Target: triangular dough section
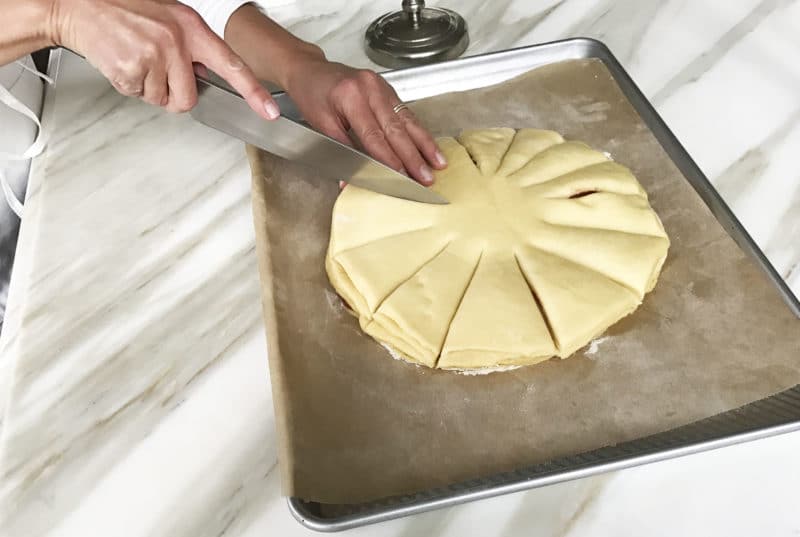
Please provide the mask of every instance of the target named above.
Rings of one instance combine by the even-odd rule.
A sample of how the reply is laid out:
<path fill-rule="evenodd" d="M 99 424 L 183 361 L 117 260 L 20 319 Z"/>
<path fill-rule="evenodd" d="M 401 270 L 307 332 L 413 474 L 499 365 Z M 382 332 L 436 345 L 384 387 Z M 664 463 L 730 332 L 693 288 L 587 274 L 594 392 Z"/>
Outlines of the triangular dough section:
<path fill-rule="evenodd" d="M 483 175 L 491 175 L 495 173 L 510 146 L 516 131 L 510 128 L 494 128 L 490 129 L 466 130 L 461 133 L 459 140 L 464 146 L 475 162 Z"/>
<path fill-rule="evenodd" d="M 501 365 L 519 365 L 533 363 L 546 359 L 556 354 L 556 349 L 541 313 L 515 260 L 509 251 L 490 256 L 485 254 L 478 265 L 475 274 L 453 319 L 438 364 L 438 368 L 477 368 Z"/>
<path fill-rule="evenodd" d="M 515 135 L 509 148 L 508 149 L 502 162 L 496 173 L 501 176 L 507 176 L 519 170 L 535 156 L 551 146 L 564 142 L 563 137 L 555 131 L 534 129 L 520 129 Z"/>
<path fill-rule="evenodd" d="M 603 229 L 663 237 L 665 233 L 660 220 L 645 198 L 635 195 L 622 195 L 603 192 L 598 192 L 587 196 L 573 199 L 541 199 L 536 201 L 536 210 L 539 217 L 547 223 L 572 227 L 582 227 L 594 229 Z"/>
<path fill-rule="evenodd" d="M 378 194 L 349 184 L 339 195 L 333 210 L 330 251 L 336 253 L 386 237 L 420 229 L 431 227 L 438 217 L 435 206 Z M 392 215 L 391 219 L 386 217 Z"/>
<path fill-rule="evenodd" d="M 375 313 L 371 322 L 362 327 L 370 335 L 389 344 L 410 358 L 433 368 L 442 347 L 449 325 L 473 274 L 481 253 L 463 243 L 451 243 L 446 249 L 387 297 Z"/>
<path fill-rule="evenodd" d="M 348 279 L 340 281 L 344 287 L 352 286 L 359 291 L 353 295 L 344 296 L 353 309 L 362 316 L 369 318 L 384 298 L 443 250 L 448 242 L 448 237 L 435 227 L 380 239 L 333 255 L 331 260 L 343 271 Z M 339 278 L 343 275 L 334 267 L 331 278 Z M 338 282 L 333 285 L 339 288 Z"/>
<path fill-rule="evenodd" d="M 535 156 L 525 165 L 508 178 L 511 182 L 521 187 L 547 182 L 555 178 L 587 166 L 608 161 L 605 155 L 580 142 L 571 141 L 555 145 L 541 152 Z"/>
<path fill-rule="evenodd" d="M 435 181 L 431 188 L 455 205 L 465 198 L 474 197 L 476 192 L 485 181 L 464 147 L 453 138 L 446 137 L 437 139 L 438 146 L 447 160 L 448 166 L 444 169 L 434 171 Z M 436 210 L 440 211 L 447 206 L 430 205 Z"/>
<path fill-rule="evenodd" d="M 567 357 L 619 320 L 634 311 L 641 300 L 627 289 L 603 275 L 564 259 L 530 247 L 521 247 L 517 253 L 517 259 L 526 279 L 538 298 L 558 346 L 560 358 Z"/>
<path fill-rule="evenodd" d="M 558 177 L 546 182 L 528 187 L 528 192 L 532 195 L 547 198 L 565 198 L 589 192 L 609 192 L 619 194 L 640 196 L 646 198 L 646 193 L 634 176 L 627 168 L 615 162 L 608 161 L 581 168 Z"/>
<path fill-rule="evenodd" d="M 669 244 L 667 238 L 596 229 L 576 228 L 544 224 L 531 234 L 529 241 L 535 247 L 574 262 L 601 273 L 634 291 L 640 298 L 653 287 L 666 256 Z"/>

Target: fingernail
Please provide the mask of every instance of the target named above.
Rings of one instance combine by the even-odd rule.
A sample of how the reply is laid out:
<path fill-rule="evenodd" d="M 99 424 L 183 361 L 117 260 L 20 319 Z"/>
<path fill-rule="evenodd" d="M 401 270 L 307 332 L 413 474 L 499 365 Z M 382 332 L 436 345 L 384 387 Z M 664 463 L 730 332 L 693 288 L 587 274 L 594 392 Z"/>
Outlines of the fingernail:
<path fill-rule="evenodd" d="M 400 167 L 398 170 L 398 172 L 404 175 L 408 175 L 408 174 L 407 170 L 403 167 Z"/>
<path fill-rule="evenodd" d="M 438 150 L 437 149 L 434 156 L 436 161 L 438 165 L 443 166 L 441 167 L 447 166 L 447 162 L 443 154 Z"/>
<path fill-rule="evenodd" d="M 432 184 L 434 180 L 433 173 L 430 167 L 426 165 L 422 165 L 420 169 L 420 174 L 425 182 L 429 184 Z"/>
<path fill-rule="evenodd" d="M 276 103 L 270 100 L 265 103 L 264 107 L 266 114 L 269 119 L 277 119 L 280 115 L 280 111 Z"/>

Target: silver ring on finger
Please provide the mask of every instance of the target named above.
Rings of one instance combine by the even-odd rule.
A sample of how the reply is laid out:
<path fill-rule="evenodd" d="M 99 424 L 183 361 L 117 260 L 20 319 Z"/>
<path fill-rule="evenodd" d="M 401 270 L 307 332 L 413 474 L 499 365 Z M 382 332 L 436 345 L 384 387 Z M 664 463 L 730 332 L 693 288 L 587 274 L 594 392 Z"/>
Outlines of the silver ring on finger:
<path fill-rule="evenodd" d="M 409 109 L 406 103 L 401 102 L 393 107 L 392 111 L 396 114 L 398 114 L 403 110 Z"/>

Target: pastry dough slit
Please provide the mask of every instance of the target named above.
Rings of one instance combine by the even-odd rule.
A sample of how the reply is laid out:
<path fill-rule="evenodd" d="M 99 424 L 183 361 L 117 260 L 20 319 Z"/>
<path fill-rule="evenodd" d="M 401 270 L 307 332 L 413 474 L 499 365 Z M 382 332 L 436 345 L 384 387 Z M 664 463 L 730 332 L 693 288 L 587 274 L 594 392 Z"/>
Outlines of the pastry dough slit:
<path fill-rule="evenodd" d="M 552 252 L 538 246 L 530 242 L 526 245 L 535 250 L 551 256 L 556 256 L 580 267 L 598 274 L 609 280 L 610 280 L 624 287 L 638 296 L 641 294 L 635 287 L 609 275 L 600 271 L 589 265 L 556 252 Z"/>
<path fill-rule="evenodd" d="M 504 128 L 491 129 L 465 130 L 457 139 L 458 143 L 462 145 L 478 169 L 481 177 L 493 177 L 502 164 L 504 158 L 508 151 L 517 132 L 512 129 Z"/>
<path fill-rule="evenodd" d="M 552 131 L 542 131 L 534 129 L 524 129 L 517 131 L 513 137 L 512 141 L 502 160 L 500 167 L 498 168 L 497 175 L 509 177 L 514 174 L 526 166 L 539 154 L 553 147 L 564 143 L 563 137 Z"/>
<path fill-rule="evenodd" d="M 426 261 L 411 274 L 406 278 L 401 281 L 393 288 L 379 301 L 374 309 L 371 313 L 371 316 L 375 314 L 387 299 L 406 283 L 417 275 L 417 274 L 438 257 L 448 248 L 452 241 L 448 241 L 443 247 L 436 252 L 436 254 Z"/>
<path fill-rule="evenodd" d="M 538 185 L 542 185 L 566 175 L 600 164 L 612 162 L 602 154 L 592 150 L 582 142 L 568 141 L 562 141 L 544 149 L 531 157 L 525 165 L 509 175 L 509 179 L 516 182 L 518 186 L 523 188 Z"/>
<path fill-rule="evenodd" d="M 561 346 L 556 336 L 547 312 L 542 303 L 535 289 L 535 287 L 526 274 L 521 265 L 518 257 L 515 251 L 513 255 L 517 268 L 527 285 L 536 304 L 540 311 L 549 335 L 558 350 L 561 351 Z"/>
<path fill-rule="evenodd" d="M 446 335 L 450 332 L 450 328 L 461 306 L 473 280 L 476 274 L 484 253 L 482 250 L 478 257 L 478 259 L 463 292 L 460 297 L 456 307 L 447 325 L 448 327 L 437 354 L 433 367 L 436 368 L 441 358 L 442 350 L 447 340 Z"/>
<path fill-rule="evenodd" d="M 630 172 L 620 165 L 611 161 L 605 161 L 584 166 L 537 183 L 522 187 L 537 190 L 540 197 L 547 199 L 570 199 L 579 194 L 587 192 L 626 196 L 634 196 L 646 199 L 647 195 Z"/>
<path fill-rule="evenodd" d="M 569 195 L 569 199 L 578 199 L 589 196 L 593 194 L 600 192 L 596 189 L 591 189 L 585 191 L 574 194 L 570 196 Z"/>
<path fill-rule="evenodd" d="M 571 225 L 554 222 L 548 219 L 544 218 L 541 220 L 550 226 L 559 228 L 575 230 L 588 230 L 595 231 L 600 230 L 612 233 L 617 233 L 636 236 L 640 236 L 658 238 L 663 238 L 663 235 L 652 233 L 628 231 L 600 225 L 595 227 L 584 225 Z"/>
<path fill-rule="evenodd" d="M 519 134 L 520 131 L 515 131 L 515 132 L 506 148 L 501 157 L 498 166 L 498 170 L 501 168 L 510 150 L 513 145 L 515 140 Z"/>
<path fill-rule="evenodd" d="M 570 170 L 570 171 L 556 175 L 539 182 L 529 185 L 523 185 L 523 189 L 524 188 L 539 186 L 555 181 L 569 175 L 571 175 L 577 172 L 583 171 L 599 164 L 604 164 L 604 162 L 599 163 L 595 162 L 590 164 L 584 165 Z M 599 189 L 594 189 L 593 188 L 594 192 L 599 192 Z"/>
<path fill-rule="evenodd" d="M 334 258 L 349 251 L 363 247 L 377 242 L 410 234 L 431 229 L 434 227 L 429 225 L 424 227 L 412 229 L 398 233 L 387 235 L 385 235 L 368 240 L 362 243 L 350 246 L 345 249 L 335 251 L 333 255 Z"/>

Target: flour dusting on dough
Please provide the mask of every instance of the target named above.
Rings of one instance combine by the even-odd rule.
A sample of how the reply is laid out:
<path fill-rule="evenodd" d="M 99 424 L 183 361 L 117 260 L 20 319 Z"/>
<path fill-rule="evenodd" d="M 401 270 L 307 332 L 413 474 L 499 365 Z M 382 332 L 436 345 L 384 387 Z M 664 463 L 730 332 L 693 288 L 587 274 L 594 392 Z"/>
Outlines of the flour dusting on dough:
<path fill-rule="evenodd" d="M 339 314 L 344 313 L 353 316 L 357 317 L 357 315 L 350 309 L 342 298 L 337 294 L 327 289 L 324 289 L 325 296 L 327 301 L 329 305 L 332 310 Z"/>
<path fill-rule="evenodd" d="M 522 366 L 516 365 L 506 365 L 504 366 L 498 366 L 488 367 L 469 369 L 447 369 L 448 371 L 452 371 L 456 372 L 460 374 L 471 376 L 482 375 L 498 372 L 510 371 L 513 370 L 518 369 Z"/>
<path fill-rule="evenodd" d="M 402 361 L 417 367 L 422 367 L 422 365 L 418 363 L 412 361 L 408 359 L 401 355 L 401 354 L 388 344 L 383 342 L 378 342 L 389 352 L 390 356 L 397 360 Z"/>

